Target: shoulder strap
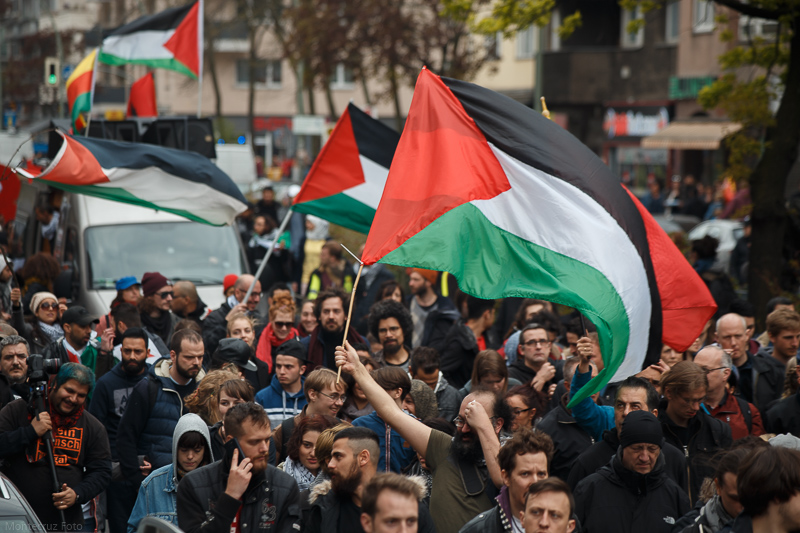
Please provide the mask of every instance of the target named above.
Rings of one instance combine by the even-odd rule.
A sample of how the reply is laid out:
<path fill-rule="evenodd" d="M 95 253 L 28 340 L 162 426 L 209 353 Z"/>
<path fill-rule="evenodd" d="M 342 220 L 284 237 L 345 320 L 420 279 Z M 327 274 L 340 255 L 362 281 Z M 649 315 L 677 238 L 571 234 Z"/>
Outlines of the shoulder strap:
<path fill-rule="evenodd" d="M 151 413 L 157 400 L 158 393 L 160 388 L 157 379 L 151 376 L 148 376 L 148 412 Z"/>
<path fill-rule="evenodd" d="M 739 396 L 735 396 L 740 409 L 745 419 L 747 427 L 749 434 L 752 430 L 752 415 L 751 410 L 747 401 Z"/>
<path fill-rule="evenodd" d="M 288 441 L 290 438 L 295 426 L 295 420 L 293 415 L 292 417 L 285 419 L 281 424 L 281 432 L 282 430 L 281 439 L 281 457 L 285 458 L 287 454 L 286 451 L 288 445 Z"/>

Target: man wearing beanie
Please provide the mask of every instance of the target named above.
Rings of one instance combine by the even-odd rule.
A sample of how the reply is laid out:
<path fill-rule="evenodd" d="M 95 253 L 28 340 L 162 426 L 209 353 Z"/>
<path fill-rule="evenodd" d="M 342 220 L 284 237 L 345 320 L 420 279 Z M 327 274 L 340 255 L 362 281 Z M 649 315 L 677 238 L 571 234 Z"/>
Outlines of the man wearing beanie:
<path fill-rule="evenodd" d="M 171 305 L 174 295 L 172 282 L 158 272 L 146 272 L 142 278 L 142 289 L 144 297 L 139 304 L 139 309 L 143 328 L 151 333 L 159 336 L 168 347 L 174 328 L 179 319 L 177 316 L 171 313 Z"/>
<path fill-rule="evenodd" d="M 411 297 L 408 303 L 414 327 L 410 345 L 414 348 L 421 346 L 431 346 L 440 351 L 441 345 L 432 346 L 430 341 L 441 343 L 453 323 L 460 318 L 460 314 L 451 300 L 438 295 L 434 289 L 437 276 L 437 272 L 418 268 L 408 268 L 407 272 L 409 276 L 409 289 L 411 293 Z"/>
<path fill-rule="evenodd" d="M 581 481 L 574 491 L 576 513 L 583 533 L 611 531 L 645 531 L 649 533 L 669 533 L 677 520 L 689 511 L 691 507 L 687 494 L 664 473 L 665 460 L 661 452 L 664 442 L 661 424 L 653 414 L 646 411 L 635 411 L 628 414 L 622 426 L 619 449 L 608 465 Z"/>

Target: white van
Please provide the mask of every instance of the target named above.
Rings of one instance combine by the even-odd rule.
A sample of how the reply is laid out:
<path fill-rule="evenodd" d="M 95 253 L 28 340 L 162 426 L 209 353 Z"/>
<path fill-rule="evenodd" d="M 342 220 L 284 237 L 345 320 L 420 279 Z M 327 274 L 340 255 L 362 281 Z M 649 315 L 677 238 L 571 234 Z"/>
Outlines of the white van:
<path fill-rule="evenodd" d="M 222 282 L 225 275 L 247 273 L 247 265 L 240 237 L 233 226 L 217 227 L 199 223 L 162 211 L 104 200 L 79 194 L 64 193 L 60 213 L 60 225 L 53 252 L 65 268 L 56 284 L 57 296 L 69 292 L 72 300 L 98 316 L 108 311 L 111 302 L 116 295 L 115 280 L 125 276 L 134 276 L 140 280 L 145 272 L 158 271 L 172 281 L 187 280 L 196 284 L 200 298 L 213 310 L 224 301 Z M 27 257 L 41 248 L 41 228 L 33 214 L 35 205 L 50 191 L 35 179 L 31 185 L 24 179 L 18 204 L 17 227 L 24 225 L 24 249 Z"/>

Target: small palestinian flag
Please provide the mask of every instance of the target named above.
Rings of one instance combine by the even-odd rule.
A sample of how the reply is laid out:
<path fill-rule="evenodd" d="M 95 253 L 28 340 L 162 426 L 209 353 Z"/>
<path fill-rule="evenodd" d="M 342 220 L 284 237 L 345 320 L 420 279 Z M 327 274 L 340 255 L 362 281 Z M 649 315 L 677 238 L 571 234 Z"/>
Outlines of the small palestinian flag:
<path fill-rule="evenodd" d="M 329 139 L 316 159 L 303 184 L 301 190 L 295 198 L 292 209 L 298 212 L 310 214 L 362 233 L 368 233 L 382 194 L 392 160 L 400 135 L 392 129 L 366 114 L 351 103 L 338 121 Z"/>
<path fill-rule="evenodd" d="M 379 262 L 451 272 L 465 292 L 481 298 L 534 297 L 580 309 L 597 326 L 605 369 L 571 401 L 577 402 L 609 383 L 632 375 L 659 358 L 662 339 L 680 351 L 692 343 L 717 308 L 705 285 L 653 219 L 590 150 L 562 128 L 532 110 L 504 96 L 466 82 L 438 77 L 424 69 L 418 79 L 410 111 L 362 257 L 366 265 Z"/>
<path fill-rule="evenodd" d="M 150 72 L 132 84 L 130 91 L 127 113 L 127 118 L 136 117 L 158 117 L 156 101 L 156 96 L 154 78 L 153 72 Z"/>
<path fill-rule="evenodd" d="M 51 133 L 48 156 L 53 160 L 41 173 L 33 174 L 17 169 L 24 176 L 42 181 L 53 187 L 67 191 L 165 211 L 196 221 L 212 225 L 231 224 L 237 214 L 246 209 L 246 200 L 234 182 L 221 170 L 208 159 L 196 153 L 141 143 L 131 143 L 68 135 L 58 131 Z"/>
<path fill-rule="evenodd" d="M 203 33 L 202 0 L 197 1 L 186 6 L 167 9 L 154 15 L 143 16 L 130 23 L 113 30 L 104 38 L 99 57 L 100 62 L 111 65 L 138 64 L 180 72 L 193 78 L 200 77 L 202 67 L 203 49 Z"/>
<path fill-rule="evenodd" d="M 88 114 L 91 110 L 95 81 L 94 72 L 98 49 L 95 48 L 91 53 L 81 60 L 67 80 L 66 85 L 67 97 L 73 131 L 78 134 L 83 131 L 88 123 L 84 114 Z"/>

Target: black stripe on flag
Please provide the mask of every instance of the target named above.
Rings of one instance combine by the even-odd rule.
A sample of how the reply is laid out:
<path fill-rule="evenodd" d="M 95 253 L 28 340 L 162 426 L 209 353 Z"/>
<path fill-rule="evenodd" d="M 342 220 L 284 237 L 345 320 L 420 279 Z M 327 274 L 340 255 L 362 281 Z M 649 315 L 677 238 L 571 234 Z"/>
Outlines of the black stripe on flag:
<path fill-rule="evenodd" d="M 156 14 L 143 16 L 125 25 L 115 28 L 103 33 L 103 37 L 115 36 L 131 34 L 141 31 L 164 31 L 177 28 L 194 5 L 195 1 L 185 6 L 169 8 Z"/>
<path fill-rule="evenodd" d="M 646 365 L 656 362 L 660 354 L 662 343 L 662 314 L 660 297 L 650 254 L 645 227 L 637 208 L 612 172 L 592 151 L 566 130 L 540 114 L 510 98 L 477 85 L 453 79 L 442 77 L 441 79 L 461 103 L 468 115 L 473 119 L 488 141 L 501 150 L 520 161 L 569 183 L 590 196 L 610 214 L 627 234 L 641 257 L 648 279 L 652 311 Z M 631 335 L 642 334 L 632 330 Z"/>
<path fill-rule="evenodd" d="M 364 156 L 387 169 L 390 167 L 400 136 L 396 131 L 368 115 L 351 103 L 348 107 L 353 132 L 360 155 Z"/>

